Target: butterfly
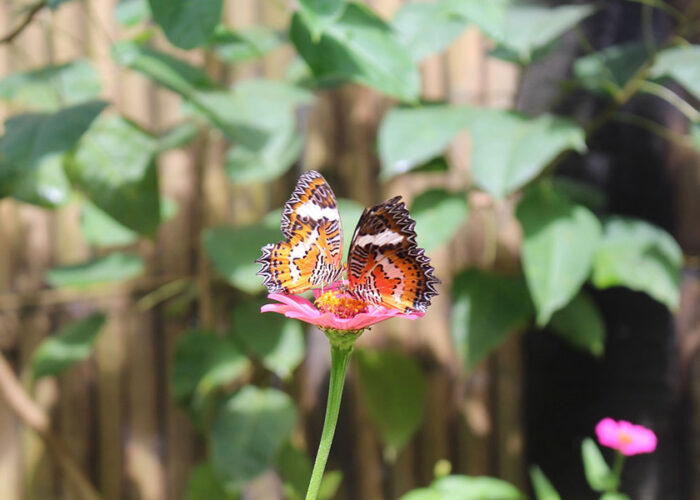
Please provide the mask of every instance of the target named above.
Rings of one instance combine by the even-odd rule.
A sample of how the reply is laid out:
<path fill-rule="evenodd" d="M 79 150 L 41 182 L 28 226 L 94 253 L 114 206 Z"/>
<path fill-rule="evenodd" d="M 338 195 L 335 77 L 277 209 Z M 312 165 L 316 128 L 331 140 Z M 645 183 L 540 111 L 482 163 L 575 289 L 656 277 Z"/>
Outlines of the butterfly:
<path fill-rule="evenodd" d="M 352 295 L 367 302 L 406 312 L 425 312 L 433 296 L 438 295 L 434 285 L 440 282 L 434 275 L 430 260 L 416 242 L 415 224 L 399 195 L 365 210 L 360 218 L 350 243 L 347 266 L 348 278 L 347 290 Z M 320 287 L 341 280 L 347 268 L 341 263 L 343 239 L 340 217 L 334 193 L 322 175 L 314 170 L 302 174 L 283 210 L 281 228 L 286 240 L 262 247 L 262 256 L 255 261 L 263 265 L 258 273 L 270 293 L 298 294 L 314 287 Z"/>

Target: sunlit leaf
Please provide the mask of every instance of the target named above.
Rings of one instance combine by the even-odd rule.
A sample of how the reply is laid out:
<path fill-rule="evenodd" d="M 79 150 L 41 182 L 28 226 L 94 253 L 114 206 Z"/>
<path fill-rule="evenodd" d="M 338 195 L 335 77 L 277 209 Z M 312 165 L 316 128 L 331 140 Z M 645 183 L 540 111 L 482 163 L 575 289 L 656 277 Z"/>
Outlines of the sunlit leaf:
<path fill-rule="evenodd" d="M 421 488 L 410 491 L 399 498 L 399 500 L 447 500 L 443 494 L 437 491 L 430 488 Z"/>
<path fill-rule="evenodd" d="M 591 5 L 568 5 L 558 6 L 530 4 L 515 2 L 507 9 L 504 29 L 501 37 L 497 39 L 501 47 L 513 52 L 521 64 L 528 64 L 537 58 L 538 51 L 555 41 L 568 31 L 594 12 L 596 8 Z"/>
<path fill-rule="evenodd" d="M 224 479 L 226 485 L 235 485 L 255 478 L 271 466 L 283 445 L 288 439 L 297 417 L 293 401 L 287 394 L 273 388 L 263 389 L 252 386 L 246 386 L 223 403 L 214 419 L 209 437 L 210 457 L 216 474 Z"/>
<path fill-rule="evenodd" d="M 407 108 L 393 108 L 383 118 L 378 135 L 379 154 L 381 161 L 381 178 L 387 179 L 410 170 L 441 154 L 459 131 L 467 126 L 472 112 L 470 108 L 459 106 L 433 105 Z"/>
<path fill-rule="evenodd" d="M 246 184 L 254 182 L 267 182 L 281 177 L 296 161 L 302 152 L 304 137 L 293 128 L 286 130 L 282 129 L 277 133 L 272 134 L 267 142 L 261 148 L 249 148 L 243 145 L 233 146 L 227 152 L 225 158 L 225 170 L 230 180 L 236 184 Z"/>
<path fill-rule="evenodd" d="M 16 180 L 12 188 L 12 197 L 21 201 L 47 208 L 54 208 L 66 204 L 70 199 L 72 192 L 70 183 L 63 168 L 64 154 L 60 153 L 45 157 L 38 166 Z"/>
<path fill-rule="evenodd" d="M 486 3 L 481 0 L 442 0 L 442 2 L 450 6 L 452 12 L 462 17 L 466 20 L 474 24 L 487 36 L 494 39 L 500 39 L 504 37 L 506 33 L 505 28 L 507 8 L 511 2 L 510 0 L 490 0 Z"/>
<path fill-rule="evenodd" d="M 432 489 L 443 494 L 445 499 L 456 500 L 522 500 L 524 497 L 516 487 L 505 481 L 498 479 L 484 476 L 476 477 L 457 475 L 450 475 L 437 480 L 432 484 Z"/>
<path fill-rule="evenodd" d="M 67 163 L 69 176 L 91 200 L 97 206 L 123 225 L 147 237 L 154 237 L 161 219 L 158 174 L 154 158 L 157 148 L 157 141 L 132 123 L 117 115 L 108 115 L 95 122 L 89 130 L 81 139 L 75 152 Z"/>
<path fill-rule="evenodd" d="M 656 77 L 670 77 L 674 79 L 688 91 L 693 94 L 696 99 L 700 99 L 700 45 L 692 45 L 690 46 L 680 46 L 664 50 L 658 53 L 653 67 L 650 72 L 651 76 Z"/>
<path fill-rule="evenodd" d="M 195 330 L 187 333 L 178 339 L 172 363 L 172 370 L 170 376 L 170 385 L 173 396 L 179 403 L 188 405 L 195 411 L 199 410 L 210 393 L 218 388 L 234 381 L 245 372 L 249 365 L 249 360 L 233 343 L 213 332 Z"/>
<path fill-rule="evenodd" d="M 477 269 L 470 269 L 460 273 L 455 277 L 452 288 L 453 303 L 451 320 L 452 338 L 459 356 L 466 368 L 470 369 L 487 356 L 503 342 L 507 334 L 524 325 L 533 312 L 533 307 L 524 280 L 520 278 L 511 278 L 481 271 Z"/>
<path fill-rule="evenodd" d="M 572 149 L 581 152 L 586 150 L 584 130 L 569 119 L 544 114 L 536 118 L 529 118 L 513 112 L 489 109 L 479 109 L 474 111 L 468 129 L 472 135 L 472 171 L 475 183 L 485 190 L 497 197 L 504 197 L 518 189 L 536 176 L 559 154 L 565 150 Z"/>
<path fill-rule="evenodd" d="M 548 322 L 554 312 L 566 305 L 577 293 L 591 271 L 594 256 L 600 240 L 601 228 L 598 220 L 587 208 L 572 203 L 551 188 L 543 185 L 529 190 L 519 204 L 517 210 L 517 216 L 523 228 L 524 238 L 522 249 L 522 257 L 525 277 L 537 311 L 536 319 L 538 325 L 543 326 Z"/>
<path fill-rule="evenodd" d="M 573 68 L 574 74 L 581 84 L 589 90 L 600 93 L 609 95 L 614 97 L 627 83 L 650 56 L 645 45 L 641 43 L 631 43 L 611 46 L 599 52 L 578 58 L 575 62 Z"/>
<path fill-rule="evenodd" d="M 191 49 L 205 44 L 213 34 L 216 27 L 219 23 L 221 15 L 223 0 L 148 0 L 155 22 L 162 27 L 166 36 L 171 43 L 182 49 Z"/>
<path fill-rule="evenodd" d="M 453 194 L 443 189 L 430 189 L 418 195 L 411 205 L 410 212 L 412 217 L 416 222 L 417 243 L 427 251 L 446 243 L 451 240 L 461 225 L 466 222 L 469 210 L 465 196 L 461 194 Z"/>
<path fill-rule="evenodd" d="M 56 333 L 42 341 L 32 356 L 32 368 L 35 379 L 51 375 L 58 375 L 76 363 L 85 360 L 90 356 L 95 339 L 107 319 L 103 313 L 94 313 L 86 317 L 63 327 Z"/>
<path fill-rule="evenodd" d="M 262 255 L 261 248 L 268 243 L 275 243 L 281 239 L 280 231 L 261 225 L 257 224 L 235 228 L 222 227 L 207 229 L 204 233 L 204 243 L 207 254 L 215 269 L 234 286 L 250 293 L 254 293 L 263 290 L 262 277 L 255 275 L 260 268 L 260 264 L 253 262 Z"/>
<path fill-rule="evenodd" d="M 269 28 L 262 26 L 258 26 L 250 28 L 233 31 L 224 26 L 218 26 L 211 42 L 214 49 L 220 59 L 229 63 L 237 63 L 256 59 L 277 48 L 285 41 L 281 34 Z"/>
<path fill-rule="evenodd" d="M 397 40 L 392 29 L 366 6 L 354 2 L 348 4 L 341 17 L 325 28 L 317 44 L 313 39 L 313 30 L 299 13 L 294 15 L 290 32 L 290 38 L 317 78 L 324 79 L 344 79 L 370 86 L 381 92 L 405 101 L 417 101 L 420 91 L 420 75 L 409 54 Z"/>
<path fill-rule="evenodd" d="M 553 330 L 567 342 L 576 348 L 584 350 L 597 357 L 603 356 L 605 341 L 605 325 L 598 307 L 589 295 L 582 290 L 571 302 L 553 314 L 550 323 Z"/>
<path fill-rule="evenodd" d="M 322 32 L 329 26 L 333 24 L 342 14 L 346 6 L 346 0 L 299 0 L 300 13 L 311 28 L 312 36 L 314 43 L 318 41 Z"/>
<path fill-rule="evenodd" d="M 273 313 L 260 313 L 260 307 L 269 301 L 262 301 L 255 300 L 243 302 L 235 307 L 233 313 L 233 331 L 229 334 L 236 343 L 242 346 L 261 361 L 266 368 L 275 373 L 281 378 L 287 379 L 303 360 L 305 355 L 305 346 L 303 330 L 300 322 L 286 318 L 281 315 Z"/>
<path fill-rule="evenodd" d="M 581 450 L 585 476 L 590 487 L 595 491 L 602 492 L 611 488 L 614 488 L 617 482 L 615 476 L 603 457 L 598 447 L 591 438 L 584 438 Z"/>
<path fill-rule="evenodd" d="M 185 500 L 237 500 L 241 497 L 235 489 L 229 491 L 215 473 L 213 467 L 209 461 L 196 466 L 192 472 L 189 479 L 185 495 Z"/>
<path fill-rule="evenodd" d="M 80 222 L 83 235 L 88 242 L 94 244 L 104 246 L 118 246 L 131 244 L 138 240 L 139 234 L 124 226 L 89 201 L 85 201 L 82 207 Z"/>
<path fill-rule="evenodd" d="M 630 500 L 629 496 L 623 493 L 619 492 L 606 492 L 601 495 L 600 500 Z"/>
<path fill-rule="evenodd" d="M 144 270 L 144 264 L 142 259 L 136 255 L 118 252 L 86 262 L 69 266 L 55 267 L 48 270 L 46 274 L 46 282 L 55 287 L 85 287 L 104 283 L 124 281 L 140 275 Z"/>
<path fill-rule="evenodd" d="M 378 428 L 383 441 L 391 449 L 398 451 L 406 445 L 421 424 L 425 407 L 426 391 L 425 379 L 421 367 L 411 358 L 391 351 L 370 351 L 362 350 L 356 352 L 355 357 L 360 385 L 371 416 Z"/>
<path fill-rule="evenodd" d="M 561 497 L 541 469 L 537 466 L 532 466 L 530 469 L 530 476 L 535 494 L 536 500 L 561 500 Z"/>
<path fill-rule="evenodd" d="M 0 98 L 18 106 L 45 111 L 56 111 L 64 107 L 94 99 L 100 93 L 100 86 L 98 74 L 91 64 L 84 59 L 78 59 L 74 61 L 54 66 L 50 65 L 35 70 L 13 73 L 0 80 Z"/>
<path fill-rule="evenodd" d="M 147 0 L 120 0 L 115 7 L 115 18 L 120 25 L 126 27 L 133 27 L 145 21 L 151 17 L 150 7 Z"/>
<path fill-rule="evenodd" d="M 682 251 L 674 239 L 663 230 L 644 221 L 619 217 L 614 217 L 605 221 L 602 241 L 595 255 L 592 282 L 599 288 L 606 288 L 614 286 L 623 286 L 646 293 L 674 311 L 679 307 L 680 297 L 680 269 L 682 262 Z"/>
<path fill-rule="evenodd" d="M 417 63 L 432 54 L 443 50 L 464 31 L 467 23 L 463 16 L 456 14 L 449 2 L 439 1 L 437 2 L 416 2 L 403 4 L 392 21 L 392 27 L 396 31 L 398 39 L 410 53 L 413 60 Z"/>

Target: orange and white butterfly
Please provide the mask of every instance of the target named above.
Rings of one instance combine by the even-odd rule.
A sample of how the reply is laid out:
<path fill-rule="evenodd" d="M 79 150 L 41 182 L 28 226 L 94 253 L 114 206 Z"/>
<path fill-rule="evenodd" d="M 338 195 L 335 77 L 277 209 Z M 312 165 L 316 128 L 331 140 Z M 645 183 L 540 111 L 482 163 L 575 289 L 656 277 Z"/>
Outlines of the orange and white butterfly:
<path fill-rule="evenodd" d="M 367 302 L 406 312 L 425 312 L 433 296 L 438 295 L 435 286 L 439 281 L 434 275 L 430 260 L 416 243 L 415 221 L 411 219 L 401 197 L 397 196 L 363 211 L 351 241 L 348 257 L 348 290 L 350 294 Z M 314 287 L 319 287 L 341 280 L 346 267 L 341 263 L 343 239 L 339 213 L 334 193 L 321 174 L 315 171 L 308 171 L 300 177 L 294 190 L 283 210 L 281 228 L 286 240 L 275 244 L 269 244 L 262 248 L 262 256 L 256 262 L 263 264 L 258 274 L 264 278 L 264 284 L 270 293 L 297 294 Z"/>

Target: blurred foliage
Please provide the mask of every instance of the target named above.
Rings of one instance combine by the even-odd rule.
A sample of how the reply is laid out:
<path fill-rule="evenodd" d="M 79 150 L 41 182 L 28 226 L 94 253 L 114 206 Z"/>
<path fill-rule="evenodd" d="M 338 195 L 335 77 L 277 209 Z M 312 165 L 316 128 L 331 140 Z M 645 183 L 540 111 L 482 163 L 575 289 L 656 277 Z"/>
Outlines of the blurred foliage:
<path fill-rule="evenodd" d="M 17 112 L 6 120 L 0 143 L 0 195 L 53 210 L 70 202 L 81 204 L 81 227 L 85 241 L 101 249 L 98 258 L 49 270 L 45 280 L 52 287 L 84 287 L 137 277 L 145 270 L 141 256 L 113 249 L 132 246 L 142 238 L 151 239 L 177 206 L 159 197 L 158 157 L 164 151 L 185 146 L 211 129 L 226 139 L 225 170 L 235 186 L 277 181 L 297 162 L 307 140 L 300 113 L 315 105 L 315 92 L 354 81 L 392 99 L 378 130 L 379 180 L 438 173 L 452 168 L 446 152 L 459 132 L 471 136 L 471 182 L 465 187 L 431 188 L 417 195 L 411 205 L 420 244 L 430 251 L 451 243 L 469 218 L 471 193 L 511 202 L 523 231 L 520 275 L 504 276 L 490 270 L 455 269 L 451 289 L 451 331 L 454 344 L 466 372 L 486 358 L 515 330 L 534 323 L 594 356 L 604 356 L 605 325 L 589 289 L 621 286 L 641 291 L 672 309 L 678 308 L 681 250 L 670 234 L 641 220 L 603 216 L 607 200 L 594 188 L 554 175 L 563 157 L 586 154 L 587 142 L 600 124 L 598 116 L 581 122 L 554 115 L 529 116 L 518 111 L 421 101 L 420 60 L 445 50 L 471 25 L 493 41 L 493 56 L 525 67 L 556 52 L 561 37 L 597 10 L 581 4 L 555 7 L 508 0 L 443 0 L 405 3 L 392 20 L 385 20 L 364 4 L 348 1 L 300 0 L 297 12 L 288 12 L 287 29 L 281 32 L 262 25 L 236 30 L 221 23 L 222 0 L 119 0 L 114 15 L 135 36 L 112 44 L 114 64 L 182 97 L 179 124 L 165 131 L 145 130 L 98 99 L 102 85 L 90 60 L 78 59 L 10 74 L 0 81 L 0 97 Z M 272 466 L 280 472 L 288 498 L 302 498 L 310 467 L 307 451 L 290 443 L 298 409 L 284 382 L 304 360 L 304 332 L 298 322 L 259 313 L 263 288 L 255 262 L 263 245 L 280 240 L 279 211 L 273 211 L 262 220 L 234 227 L 205 228 L 200 236 L 213 270 L 235 289 L 237 300 L 229 332 L 192 329 L 179 339 L 173 359 L 170 384 L 176 400 L 186 408 L 209 443 L 209 458 L 192 472 L 186 498 L 236 499 L 245 484 Z M 678 108 L 689 120 L 688 146 L 700 149 L 700 112 L 691 104 L 700 98 L 700 48 L 684 38 L 692 21 L 676 13 L 674 34 L 659 45 L 620 44 L 595 51 L 580 31 L 581 54 L 572 65 L 572 81 L 561 90 L 586 89 L 611 105 L 603 119 L 611 119 L 637 93 L 652 94 Z M 361 389 L 382 440 L 394 455 L 412 438 L 423 418 L 426 386 L 422 367 L 412 359 L 394 352 L 360 351 L 356 363 Z M 66 327 L 40 344 L 33 358 L 35 377 L 54 375 L 87 356 L 105 318 L 97 312 Z M 181 53 L 200 46 L 226 66 L 254 60 L 283 46 L 298 53 L 284 80 L 249 79 L 230 87 Z M 496 479 L 446 476 L 402 499 L 523 498 L 514 487 Z M 611 474 L 593 442 L 582 445 L 587 480 L 598 492 L 604 490 Z M 363 206 L 342 198 L 339 202 L 345 234 L 351 234 Z M 532 469 L 532 479 L 538 500 L 559 497 L 540 469 Z M 273 387 L 258 387 L 250 382 L 253 369 L 269 371 Z M 328 472 L 324 484 L 326 499 L 338 488 L 339 473 Z M 151 43 L 158 28 L 177 50 Z M 55 10 L 68 0 L 52 0 L 46 4 Z M 678 91 L 665 86 L 671 80 L 683 89 Z"/>

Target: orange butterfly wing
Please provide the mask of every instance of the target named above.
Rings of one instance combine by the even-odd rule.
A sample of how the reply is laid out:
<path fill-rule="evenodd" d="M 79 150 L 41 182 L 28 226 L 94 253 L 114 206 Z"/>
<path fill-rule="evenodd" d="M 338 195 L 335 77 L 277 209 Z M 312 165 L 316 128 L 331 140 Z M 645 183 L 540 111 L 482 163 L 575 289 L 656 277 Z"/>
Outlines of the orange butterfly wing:
<path fill-rule="evenodd" d="M 263 255 L 256 262 L 262 263 L 262 268 L 257 274 L 263 276 L 263 282 L 270 293 L 284 293 L 297 294 L 314 287 L 338 280 L 344 271 L 341 261 L 342 255 L 342 234 L 338 209 L 334 194 L 322 175 L 313 170 L 301 175 L 290 198 L 283 209 L 281 229 L 287 240 L 276 244 L 269 244 L 262 248 Z"/>
<path fill-rule="evenodd" d="M 405 312 L 425 312 L 433 296 L 438 295 L 434 285 L 440 282 L 433 274 L 434 268 L 429 264 L 430 260 L 416 243 L 415 224 L 400 197 L 395 197 L 369 209 L 365 209 L 359 221 L 351 242 L 348 259 L 348 271 L 349 287 L 352 294 L 366 301 Z"/>

